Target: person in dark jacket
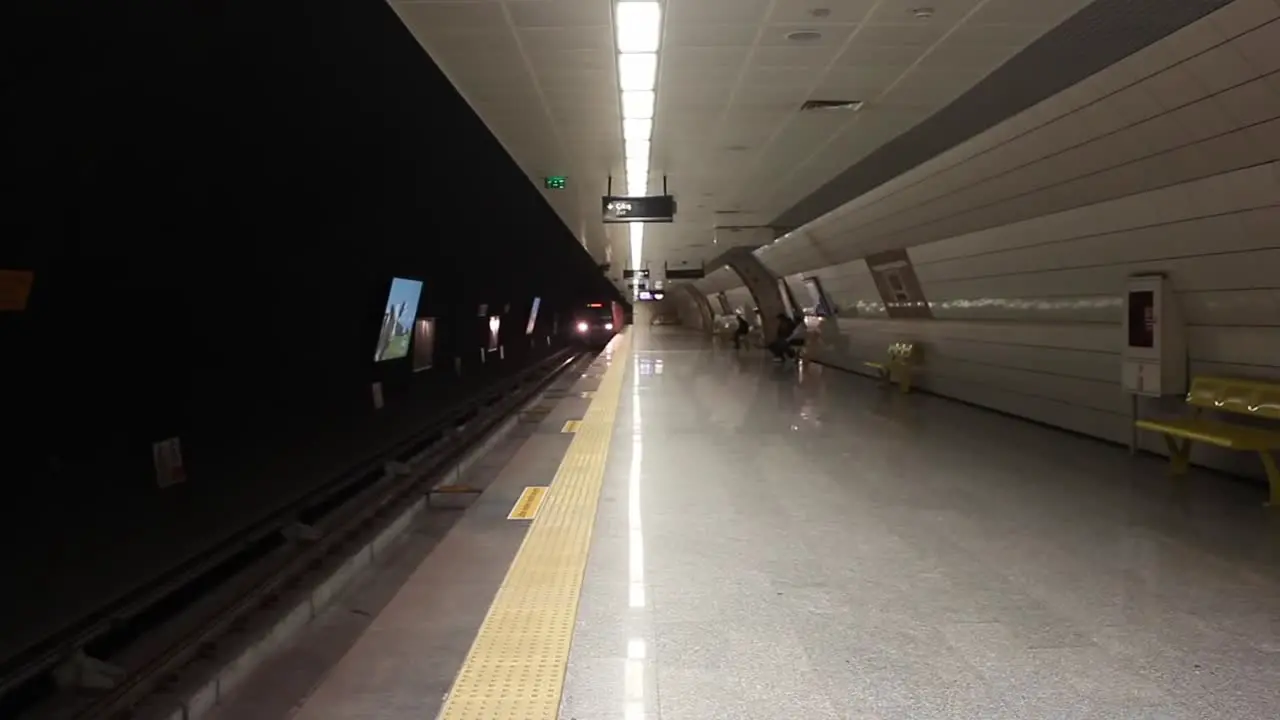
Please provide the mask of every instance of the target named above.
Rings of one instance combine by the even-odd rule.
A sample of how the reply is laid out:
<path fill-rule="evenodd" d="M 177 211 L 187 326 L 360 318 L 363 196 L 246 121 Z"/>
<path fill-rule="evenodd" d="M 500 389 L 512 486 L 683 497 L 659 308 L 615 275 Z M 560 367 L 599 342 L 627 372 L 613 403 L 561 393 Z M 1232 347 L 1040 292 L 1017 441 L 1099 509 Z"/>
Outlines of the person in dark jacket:
<path fill-rule="evenodd" d="M 734 349 L 740 349 L 744 340 L 750 331 L 750 326 L 741 313 L 736 315 L 736 326 L 733 337 L 734 345 Z"/>
<path fill-rule="evenodd" d="M 776 317 L 777 323 L 777 331 L 774 339 L 768 346 L 777 361 L 783 361 L 791 354 L 789 343 L 790 338 L 796 327 L 795 323 L 786 313 L 779 313 Z"/>

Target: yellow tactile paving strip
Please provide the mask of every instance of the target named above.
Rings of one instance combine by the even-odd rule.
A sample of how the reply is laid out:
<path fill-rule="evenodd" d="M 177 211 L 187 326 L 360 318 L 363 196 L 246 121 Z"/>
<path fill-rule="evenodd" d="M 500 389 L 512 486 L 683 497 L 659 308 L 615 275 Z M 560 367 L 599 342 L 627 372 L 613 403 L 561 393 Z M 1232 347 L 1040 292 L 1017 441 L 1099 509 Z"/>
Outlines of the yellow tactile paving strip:
<path fill-rule="evenodd" d="M 627 361 L 628 335 L 619 335 L 612 349 L 614 360 L 604 376 L 497 594 L 439 715 L 439 720 L 556 720 L 592 532 Z"/>

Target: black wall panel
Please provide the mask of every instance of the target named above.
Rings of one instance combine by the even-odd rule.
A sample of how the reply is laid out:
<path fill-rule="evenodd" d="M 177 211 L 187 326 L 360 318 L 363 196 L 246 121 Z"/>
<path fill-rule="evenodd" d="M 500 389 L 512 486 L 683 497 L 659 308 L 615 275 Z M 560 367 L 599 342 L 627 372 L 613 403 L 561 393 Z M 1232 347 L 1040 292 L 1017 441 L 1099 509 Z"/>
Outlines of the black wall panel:
<path fill-rule="evenodd" d="M 0 214 L 0 269 L 34 269 L 35 282 L 26 312 L 0 312 L 0 401 L 12 431 L 3 436 L 0 548 L 8 587 L 0 613 L 0 660 L 62 622 L 142 583 L 290 501 L 477 388 L 551 351 L 544 344 L 532 349 L 522 333 L 533 296 L 543 296 L 539 334 L 549 333 L 552 313 L 617 296 L 593 262 L 383 2 L 237 0 L 211 3 L 46 1 L 14 3 L 3 10 L 4 212 Z M 391 276 L 424 280 L 420 315 L 439 318 L 434 369 L 412 374 L 409 359 L 373 364 L 372 354 Z M 159 489 L 151 473 L 151 442 L 180 435 L 190 477 L 185 484 Z M 479 302 L 512 309 L 504 319 L 507 359 L 479 364 L 486 323 L 475 311 Z M 373 410 L 370 383 L 384 381 L 388 407 Z M 465 360 L 461 377 L 453 373 L 453 356 Z"/>

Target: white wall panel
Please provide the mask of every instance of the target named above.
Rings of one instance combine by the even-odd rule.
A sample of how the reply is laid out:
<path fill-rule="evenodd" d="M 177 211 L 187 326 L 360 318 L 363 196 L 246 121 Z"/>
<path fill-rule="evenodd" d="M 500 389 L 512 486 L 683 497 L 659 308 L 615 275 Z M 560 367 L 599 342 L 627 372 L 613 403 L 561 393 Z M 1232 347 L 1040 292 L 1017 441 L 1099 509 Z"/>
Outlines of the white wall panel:
<path fill-rule="evenodd" d="M 1142 272 L 1163 272 L 1171 279 L 1187 325 L 1191 373 L 1280 380 L 1280 73 L 1280 3 L 1241 0 L 837 209 L 758 253 L 783 276 L 817 275 L 842 314 L 824 325 L 810 353 L 818 360 L 865 374 L 864 361 L 882 358 L 889 343 L 910 339 L 924 350 L 919 384 L 928 391 L 1114 442 L 1128 442 L 1132 429 L 1130 398 L 1120 388 L 1122 297 L 1126 276 Z M 935 320 L 888 320 L 865 259 L 867 253 L 894 247 L 907 247 Z M 1252 455 L 1197 449 L 1197 462 L 1259 478 L 1262 472 Z M 1182 409 L 1179 398 L 1139 404 L 1142 415 Z M 1141 447 L 1163 453 L 1161 438 L 1142 435 Z"/>

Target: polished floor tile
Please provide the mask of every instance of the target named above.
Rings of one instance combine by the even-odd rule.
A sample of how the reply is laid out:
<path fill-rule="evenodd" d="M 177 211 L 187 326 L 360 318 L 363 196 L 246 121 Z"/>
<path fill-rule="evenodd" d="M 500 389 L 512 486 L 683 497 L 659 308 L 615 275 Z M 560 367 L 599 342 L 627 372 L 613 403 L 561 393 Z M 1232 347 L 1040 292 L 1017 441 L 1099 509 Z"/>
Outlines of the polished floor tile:
<path fill-rule="evenodd" d="M 865 379 L 817 366 L 777 368 L 757 352 L 716 349 L 700 337 L 680 330 L 636 328 L 632 359 L 620 406 L 566 680 L 562 718 L 931 720 L 1280 718 L 1280 523 L 1258 507 L 1259 490 L 1208 473 L 1171 484 L 1161 460 L 929 396 L 885 393 Z"/>

